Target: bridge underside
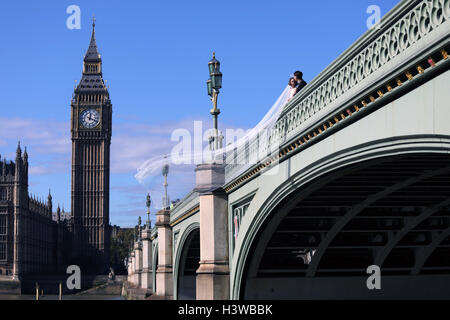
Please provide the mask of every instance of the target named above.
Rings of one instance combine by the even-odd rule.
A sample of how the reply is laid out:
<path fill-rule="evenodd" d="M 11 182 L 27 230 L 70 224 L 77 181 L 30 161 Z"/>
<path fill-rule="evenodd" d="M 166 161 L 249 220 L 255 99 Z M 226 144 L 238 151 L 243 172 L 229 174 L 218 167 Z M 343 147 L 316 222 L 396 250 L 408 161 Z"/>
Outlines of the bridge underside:
<path fill-rule="evenodd" d="M 243 282 L 241 297 L 248 299 L 340 299 L 377 298 L 381 299 L 396 298 L 450 298 L 450 154 L 410 154 L 364 162 L 331 173 L 303 187 L 283 202 L 274 212 L 257 237 L 247 261 L 245 285 Z M 369 290 L 365 282 L 369 276 L 365 271 L 369 265 L 381 266 L 381 290 Z"/>

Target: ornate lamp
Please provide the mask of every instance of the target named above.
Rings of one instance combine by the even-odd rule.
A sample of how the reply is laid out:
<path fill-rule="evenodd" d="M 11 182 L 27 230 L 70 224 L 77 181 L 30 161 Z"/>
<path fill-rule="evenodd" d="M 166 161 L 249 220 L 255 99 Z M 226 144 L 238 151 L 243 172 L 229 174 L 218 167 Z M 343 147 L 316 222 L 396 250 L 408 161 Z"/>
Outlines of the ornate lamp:
<path fill-rule="evenodd" d="M 169 171 L 169 165 L 167 164 L 165 164 L 162 169 L 162 174 L 164 178 L 164 182 L 163 184 L 164 190 L 163 205 L 163 209 L 165 209 L 165 210 L 169 208 L 169 202 L 167 190 L 168 185 L 167 180 L 168 175 Z"/>
<path fill-rule="evenodd" d="M 217 150 L 217 148 L 221 148 L 222 138 L 218 133 L 218 126 L 217 122 L 220 111 L 217 107 L 217 103 L 219 91 L 222 87 L 222 74 L 220 71 L 220 62 L 215 58 L 215 54 L 213 51 L 213 58 L 208 62 L 209 76 L 210 76 L 207 82 L 207 86 L 208 94 L 211 98 L 213 104 L 213 108 L 211 109 L 210 113 L 213 117 L 213 123 L 214 135 L 209 138 L 211 150 Z"/>
<path fill-rule="evenodd" d="M 146 199 L 147 213 L 147 221 L 146 225 L 149 230 L 151 226 L 150 221 L 150 212 L 151 198 L 148 192 Z"/>
<path fill-rule="evenodd" d="M 208 66 L 209 70 L 211 83 L 212 89 L 216 90 L 218 92 L 220 88 L 221 90 L 222 84 L 222 74 L 220 71 L 220 62 L 215 58 L 215 54 L 213 51 L 213 58 L 208 62 Z"/>
<path fill-rule="evenodd" d="M 215 52 L 213 52 L 213 56 L 211 60 L 208 62 L 208 66 L 210 75 L 215 72 L 215 66 L 217 62 L 219 62 L 215 57 Z M 219 64 L 220 66 L 220 63 Z"/>
<path fill-rule="evenodd" d="M 213 94 L 212 82 L 211 79 L 208 79 L 207 82 L 207 86 L 208 94 L 211 98 Z"/>
<path fill-rule="evenodd" d="M 141 240 L 141 226 L 142 220 L 140 215 L 138 218 L 138 236 L 137 241 L 140 242 Z"/>

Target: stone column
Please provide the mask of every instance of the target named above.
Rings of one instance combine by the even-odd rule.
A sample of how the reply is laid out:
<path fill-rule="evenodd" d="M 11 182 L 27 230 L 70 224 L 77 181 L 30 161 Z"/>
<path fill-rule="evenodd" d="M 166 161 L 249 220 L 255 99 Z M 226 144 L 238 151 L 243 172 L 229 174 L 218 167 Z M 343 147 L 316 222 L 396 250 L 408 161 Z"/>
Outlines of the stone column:
<path fill-rule="evenodd" d="M 228 224 L 227 209 L 228 203 L 227 196 L 222 187 L 224 183 L 224 166 L 221 164 L 202 164 L 197 166 L 196 171 L 196 191 L 199 192 L 200 204 L 200 265 L 197 271 L 196 286 L 196 296 L 197 300 L 226 300 L 230 298 L 229 289 L 229 269 L 228 234 Z"/>
<path fill-rule="evenodd" d="M 135 254 L 134 249 L 131 253 L 131 262 L 130 271 L 131 269 L 130 277 L 130 281 L 134 286 L 135 282 Z"/>
<path fill-rule="evenodd" d="M 172 257 L 172 230 L 169 223 L 170 219 L 170 215 L 168 210 L 163 209 L 157 212 L 156 217 L 156 226 L 158 229 L 158 264 L 156 274 L 156 294 L 167 299 L 173 299 L 173 280 Z"/>
<path fill-rule="evenodd" d="M 14 207 L 13 222 L 13 279 L 19 280 L 23 272 L 22 268 L 23 260 L 22 245 L 23 237 L 23 224 L 24 213 L 29 210 L 23 210 L 28 208 L 28 193 L 27 179 L 24 175 L 25 171 L 22 161 L 20 143 L 17 148 L 16 155 L 14 186 L 13 193 L 14 191 L 13 202 Z"/>
<path fill-rule="evenodd" d="M 59 274 L 64 273 L 64 240 L 64 226 L 62 221 L 61 220 L 61 211 L 59 206 L 58 204 L 57 210 L 56 223 L 57 221 L 56 228 L 57 232 L 56 251 L 56 272 Z M 50 214 L 51 216 L 51 212 L 50 210 Z"/>
<path fill-rule="evenodd" d="M 144 289 L 149 289 L 149 290 L 153 288 L 152 277 L 152 248 L 151 233 L 151 229 L 147 228 L 142 231 L 142 249 L 143 259 L 141 279 L 142 279 L 141 287 Z"/>
<path fill-rule="evenodd" d="M 140 243 L 136 241 L 135 245 L 134 250 L 135 248 L 135 278 L 136 276 L 135 283 L 138 288 L 139 287 L 141 286 L 141 282 L 142 262 L 142 248 Z"/>
<path fill-rule="evenodd" d="M 127 266 L 127 273 L 128 271 L 127 281 L 130 283 L 132 283 L 132 258 L 131 254 L 130 254 Z"/>

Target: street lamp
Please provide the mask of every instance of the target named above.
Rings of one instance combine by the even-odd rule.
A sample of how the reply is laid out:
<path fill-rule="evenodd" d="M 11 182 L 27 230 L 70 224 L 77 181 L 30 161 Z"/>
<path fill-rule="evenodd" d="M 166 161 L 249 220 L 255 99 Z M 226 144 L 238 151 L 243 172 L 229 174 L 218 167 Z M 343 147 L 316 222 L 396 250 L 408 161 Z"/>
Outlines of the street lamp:
<path fill-rule="evenodd" d="M 207 86 L 208 94 L 211 98 L 213 93 L 212 89 L 213 91 L 212 87 L 212 83 L 211 79 L 208 79 L 207 82 Z"/>
<path fill-rule="evenodd" d="M 208 63 L 209 74 L 210 76 L 207 82 L 207 86 L 208 94 L 211 98 L 212 104 L 213 102 L 213 107 L 210 112 L 213 117 L 213 123 L 214 135 L 210 139 L 210 147 L 213 151 L 221 147 L 221 138 L 218 134 L 218 125 L 217 120 L 221 110 L 217 108 L 217 103 L 219 91 L 222 87 L 222 74 L 220 71 L 220 62 L 215 58 L 215 54 L 213 51 L 213 57 Z M 217 141 L 217 143 L 214 142 Z"/>
<path fill-rule="evenodd" d="M 220 71 L 220 63 L 215 57 L 215 52 L 213 52 L 213 58 L 208 62 L 208 66 L 210 78 L 207 81 L 208 95 L 210 96 L 213 103 L 213 108 L 211 111 L 212 115 L 220 114 L 220 110 L 217 107 L 217 100 L 219 92 L 222 86 L 222 74 Z"/>
<path fill-rule="evenodd" d="M 148 192 L 146 199 L 147 213 L 147 228 L 150 229 L 150 212 L 151 198 Z"/>
<path fill-rule="evenodd" d="M 141 242 L 141 226 L 142 220 L 140 215 L 138 218 L 138 236 L 137 241 L 140 242 Z"/>
<path fill-rule="evenodd" d="M 168 182 L 167 184 L 167 179 L 169 171 L 169 166 L 167 163 L 163 166 L 162 170 L 162 174 L 164 178 L 164 182 L 163 184 L 164 190 L 163 205 L 163 209 L 165 210 L 169 209 L 169 201 L 167 192 Z"/>

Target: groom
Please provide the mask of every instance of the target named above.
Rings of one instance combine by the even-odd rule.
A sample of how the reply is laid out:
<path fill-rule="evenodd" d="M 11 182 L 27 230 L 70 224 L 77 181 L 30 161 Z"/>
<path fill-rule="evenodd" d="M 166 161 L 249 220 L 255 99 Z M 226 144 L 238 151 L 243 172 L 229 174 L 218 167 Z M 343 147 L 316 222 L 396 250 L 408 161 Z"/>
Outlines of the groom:
<path fill-rule="evenodd" d="M 307 84 L 307 82 L 303 80 L 303 73 L 301 71 L 297 71 L 294 73 L 294 77 L 297 82 L 296 93 L 294 94 L 298 94 L 299 91 L 304 88 Z"/>

